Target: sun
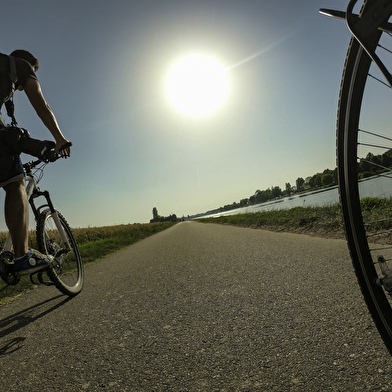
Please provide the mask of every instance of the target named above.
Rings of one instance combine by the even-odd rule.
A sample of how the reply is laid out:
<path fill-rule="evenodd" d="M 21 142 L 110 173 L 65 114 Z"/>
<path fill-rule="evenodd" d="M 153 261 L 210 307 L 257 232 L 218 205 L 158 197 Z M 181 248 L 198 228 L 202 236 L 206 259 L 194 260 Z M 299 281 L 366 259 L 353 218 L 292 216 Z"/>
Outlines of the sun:
<path fill-rule="evenodd" d="M 184 114 L 192 116 L 206 116 L 218 110 L 224 103 L 228 97 L 229 87 L 229 83 L 225 67 L 217 60 L 213 57 L 198 54 L 194 54 L 182 58 L 173 64 L 166 78 L 166 93 L 169 100 L 174 107 L 179 111 Z"/>

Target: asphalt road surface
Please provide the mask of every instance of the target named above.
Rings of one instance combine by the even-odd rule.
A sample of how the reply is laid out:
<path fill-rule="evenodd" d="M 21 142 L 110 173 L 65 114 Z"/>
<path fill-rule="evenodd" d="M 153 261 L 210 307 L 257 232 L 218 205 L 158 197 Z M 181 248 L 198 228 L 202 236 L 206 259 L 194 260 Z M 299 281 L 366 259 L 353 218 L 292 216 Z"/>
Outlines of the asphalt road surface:
<path fill-rule="evenodd" d="M 70 300 L 52 287 L 39 287 L 0 309 L 0 392 L 50 391 L 318 391 L 392 391 L 392 362 L 367 312 L 351 266 L 345 241 L 192 222 L 184 222 L 88 266 L 85 271 L 85 287 L 80 295 Z"/>

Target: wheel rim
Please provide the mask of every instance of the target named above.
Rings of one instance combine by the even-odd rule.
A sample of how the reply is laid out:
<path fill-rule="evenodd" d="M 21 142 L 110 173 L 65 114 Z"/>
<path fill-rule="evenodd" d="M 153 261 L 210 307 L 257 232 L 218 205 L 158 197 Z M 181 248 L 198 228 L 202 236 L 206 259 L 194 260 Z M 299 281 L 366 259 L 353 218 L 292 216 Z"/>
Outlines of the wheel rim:
<path fill-rule="evenodd" d="M 392 314 L 390 296 L 375 282 L 382 277 L 377 258 L 381 254 L 392 263 L 392 212 L 384 209 L 384 216 L 376 218 L 375 213 L 378 201 L 370 196 L 379 196 L 376 188 L 377 178 L 389 178 L 389 187 L 392 191 L 392 172 L 387 172 L 392 166 L 392 158 L 387 165 L 378 163 L 378 156 L 382 156 L 392 148 L 392 132 L 389 125 L 392 121 L 391 105 L 384 103 L 387 98 L 392 105 L 392 91 L 382 83 L 382 77 L 359 45 L 354 40 L 350 46 L 342 85 L 338 116 L 337 155 L 339 186 L 344 222 L 351 255 L 360 285 L 369 309 L 388 348 L 392 352 Z M 390 35 L 377 33 L 374 37 L 374 48 L 378 42 L 383 46 L 378 46 L 377 52 L 379 56 L 383 56 L 385 64 L 392 64 L 392 56 L 385 48 L 386 43 L 392 50 L 392 39 Z M 364 174 L 363 169 L 368 166 L 370 171 Z M 392 204 L 385 199 L 385 206 Z M 367 179 L 360 178 L 369 175 Z"/>
<path fill-rule="evenodd" d="M 78 249 L 74 240 L 70 234 L 68 228 L 60 217 L 60 221 L 66 234 L 72 249 L 68 250 L 62 239 L 54 221 L 51 215 L 48 215 L 45 221 L 44 232 L 44 244 L 46 253 L 53 255 L 55 260 L 51 267 L 52 272 L 54 272 L 58 280 L 70 291 L 79 291 L 82 284 L 82 269 L 80 265 L 80 257 Z"/>

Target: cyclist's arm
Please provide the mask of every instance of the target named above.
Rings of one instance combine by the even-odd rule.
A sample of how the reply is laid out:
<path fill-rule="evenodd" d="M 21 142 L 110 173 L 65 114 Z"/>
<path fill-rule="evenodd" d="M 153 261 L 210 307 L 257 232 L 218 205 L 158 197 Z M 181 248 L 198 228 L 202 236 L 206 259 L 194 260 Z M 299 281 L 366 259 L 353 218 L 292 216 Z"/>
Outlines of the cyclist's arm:
<path fill-rule="evenodd" d="M 70 147 L 69 147 L 61 151 L 58 150 L 69 141 L 63 136 L 63 135 L 59 127 L 55 116 L 50 107 L 43 96 L 41 88 L 39 82 L 35 79 L 31 78 L 27 78 L 24 88 L 24 90 L 30 102 L 35 110 L 37 114 L 53 136 L 56 142 L 56 152 L 61 154 L 61 156 L 66 157 L 70 157 Z"/>

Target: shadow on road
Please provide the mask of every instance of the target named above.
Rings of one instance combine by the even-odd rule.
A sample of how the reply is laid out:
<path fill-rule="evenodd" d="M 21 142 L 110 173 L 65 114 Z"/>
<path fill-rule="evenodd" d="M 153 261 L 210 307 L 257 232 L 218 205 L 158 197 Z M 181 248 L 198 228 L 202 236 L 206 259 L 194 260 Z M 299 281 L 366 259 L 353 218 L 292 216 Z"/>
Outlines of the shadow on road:
<path fill-rule="evenodd" d="M 9 316 L 4 319 L 0 320 L 0 339 L 4 338 L 8 335 L 17 331 L 20 329 L 41 318 L 68 302 L 73 297 L 66 297 L 65 299 L 58 303 L 53 304 L 52 302 L 64 296 L 60 295 L 47 300 L 18 312 L 18 313 Z M 26 338 L 24 337 L 17 337 L 7 341 L 4 343 L 0 343 L 0 358 L 21 348 L 23 343 Z"/>

